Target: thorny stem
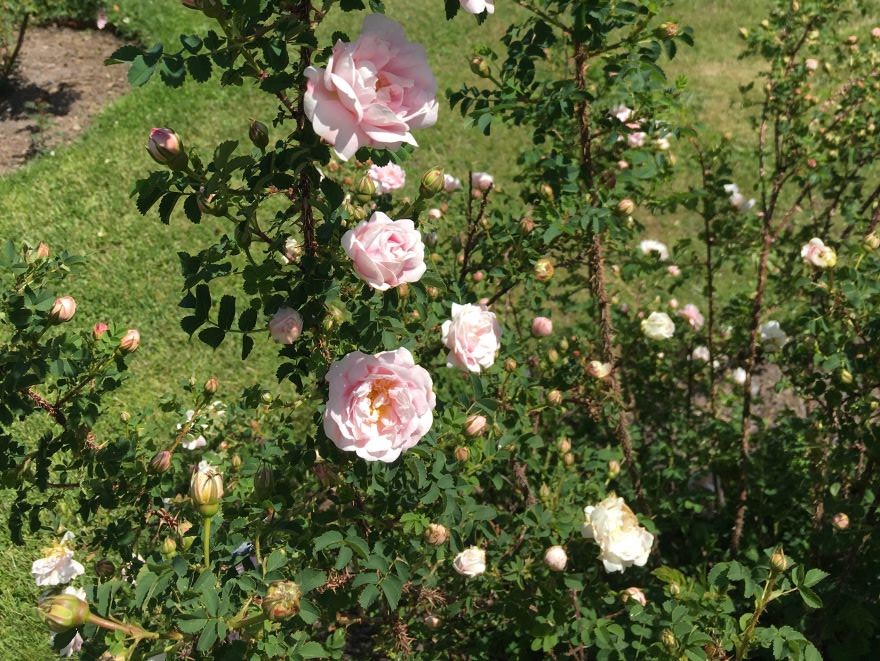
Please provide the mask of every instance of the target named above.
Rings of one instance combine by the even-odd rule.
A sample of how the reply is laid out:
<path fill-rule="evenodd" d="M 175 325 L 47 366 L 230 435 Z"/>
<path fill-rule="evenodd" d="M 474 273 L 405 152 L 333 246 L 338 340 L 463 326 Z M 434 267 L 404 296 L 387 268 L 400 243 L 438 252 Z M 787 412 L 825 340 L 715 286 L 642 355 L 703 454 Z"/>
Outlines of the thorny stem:
<path fill-rule="evenodd" d="M 762 591 L 762 593 L 756 604 L 755 609 L 742 636 L 741 643 L 737 646 L 735 657 L 736 661 L 742 661 L 746 656 L 751 645 L 752 638 L 760 617 L 763 613 L 768 605 L 775 597 L 772 595 L 779 573 L 771 567 L 770 573 Z"/>
<path fill-rule="evenodd" d="M 590 275 L 589 281 L 591 292 L 599 308 L 601 335 L 601 345 L 602 361 L 612 365 L 612 370 L 608 377 L 611 394 L 618 409 L 614 430 L 615 436 L 622 450 L 638 501 L 643 511 L 648 512 L 640 477 L 633 450 L 627 422 L 622 388 L 618 376 L 615 362 L 614 333 L 605 277 L 602 235 L 597 233 L 593 235 L 587 258 Z M 577 114 L 580 142 L 582 176 L 588 188 L 592 186 L 593 178 L 592 145 L 590 131 L 588 103 L 584 100 L 578 103 Z M 575 42 L 576 85 L 582 93 L 586 88 L 587 56 L 586 47 L 581 43 Z"/>

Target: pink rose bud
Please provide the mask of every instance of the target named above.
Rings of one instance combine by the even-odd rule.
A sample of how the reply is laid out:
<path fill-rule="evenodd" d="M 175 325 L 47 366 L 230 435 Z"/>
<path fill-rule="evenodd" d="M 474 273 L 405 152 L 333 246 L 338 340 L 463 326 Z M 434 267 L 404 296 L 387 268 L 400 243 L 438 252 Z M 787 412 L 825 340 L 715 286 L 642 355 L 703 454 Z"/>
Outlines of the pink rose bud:
<path fill-rule="evenodd" d="M 611 364 L 595 360 L 588 362 L 587 371 L 592 377 L 601 379 L 607 377 L 611 372 Z"/>
<path fill-rule="evenodd" d="M 563 547 L 555 545 L 547 549 L 544 555 L 544 563 L 553 571 L 562 571 L 565 569 L 567 562 L 567 555 Z"/>
<path fill-rule="evenodd" d="M 427 213 L 428 217 L 434 220 L 440 219 L 443 215 L 441 210 L 437 208 L 430 208 Z"/>
<path fill-rule="evenodd" d="M 205 395 L 209 397 L 214 395 L 218 390 L 219 386 L 218 379 L 212 375 L 205 383 L 203 387 L 203 391 Z"/>
<path fill-rule="evenodd" d="M 454 451 L 454 456 L 457 462 L 467 462 L 470 457 L 470 452 L 469 448 L 462 446 L 457 446 Z"/>
<path fill-rule="evenodd" d="M 49 313 L 49 318 L 50 322 L 58 324 L 67 322 L 71 320 L 75 314 L 77 305 L 75 299 L 70 296 L 64 296 L 56 299 Z"/>
<path fill-rule="evenodd" d="M 124 353 L 132 353 L 138 349 L 140 342 L 140 333 L 135 329 L 128 329 L 120 340 L 119 349 Z"/>
<path fill-rule="evenodd" d="M 50 252 L 49 247 L 45 242 L 40 242 L 37 247 L 36 252 L 36 257 L 42 259 L 46 259 L 50 256 Z"/>
<path fill-rule="evenodd" d="M 173 130 L 166 128 L 153 128 L 150 132 L 146 148 L 151 157 L 159 164 L 168 166 L 171 170 L 179 170 L 186 166 L 188 158 L 179 137 Z"/>
<path fill-rule="evenodd" d="M 473 190 L 485 191 L 494 185 L 494 178 L 489 174 L 485 172 L 473 172 L 471 176 L 471 182 Z"/>
<path fill-rule="evenodd" d="M 836 530 L 845 530 L 849 527 L 850 523 L 849 518 L 847 514 L 842 512 L 835 514 L 832 518 L 832 524 Z"/>
<path fill-rule="evenodd" d="M 560 406 L 563 402 L 563 395 L 561 391 L 557 389 L 553 389 L 547 393 L 547 403 L 553 406 Z"/>
<path fill-rule="evenodd" d="M 488 307 L 489 302 L 489 298 L 487 297 L 483 297 L 478 300 L 479 305 L 483 306 Z"/>
<path fill-rule="evenodd" d="M 170 469 L 172 462 L 172 453 L 167 450 L 161 450 L 150 460 L 149 469 L 151 473 L 158 474 L 163 473 Z"/>
<path fill-rule="evenodd" d="M 464 434 L 469 437 L 475 437 L 481 435 L 485 430 L 487 426 L 487 420 L 484 416 L 475 414 L 468 417 L 466 420 L 464 428 Z"/>
<path fill-rule="evenodd" d="M 481 282 L 484 278 L 484 272 L 478 270 L 472 274 L 472 279 L 473 277 L 474 282 Z"/>
<path fill-rule="evenodd" d="M 534 230 L 535 226 L 534 220 L 530 217 L 523 217 L 520 221 L 520 228 L 523 234 L 529 234 Z"/>
<path fill-rule="evenodd" d="M 668 265 L 667 270 L 668 274 L 673 277 L 677 277 L 681 274 L 680 269 L 677 265 Z"/>
<path fill-rule="evenodd" d="M 277 311 L 270 321 L 269 326 L 270 333 L 273 339 L 280 344 L 289 345 L 293 344 L 301 335 L 303 327 L 303 319 L 299 312 L 289 307 L 284 306 Z"/>
<path fill-rule="evenodd" d="M 563 463 L 567 466 L 572 466 L 575 462 L 575 457 L 572 452 L 568 452 L 563 455 Z"/>
<path fill-rule="evenodd" d="M 553 330 L 553 324 L 551 319 L 541 316 L 533 318 L 532 327 L 532 333 L 537 337 L 546 337 L 552 334 Z"/>
<path fill-rule="evenodd" d="M 628 198 L 625 198 L 619 202 L 617 206 L 617 209 L 620 214 L 628 216 L 632 214 L 635 210 L 636 206 L 633 200 Z"/>
<path fill-rule="evenodd" d="M 631 599 L 635 601 L 644 607 L 647 603 L 646 597 L 643 591 L 637 587 L 630 587 L 623 591 L 621 598 L 623 602 L 625 602 Z"/>
<path fill-rule="evenodd" d="M 93 336 L 96 340 L 101 338 L 109 329 L 109 326 L 103 322 L 99 322 L 94 325 L 92 333 L 93 333 Z"/>
<path fill-rule="evenodd" d="M 625 170 L 629 168 L 630 166 L 627 160 L 619 160 L 617 164 L 619 170 Z"/>
<path fill-rule="evenodd" d="M 434 615 L 426 615 L 423 621 L 426 627 L 431 630 L 438 630 L 442 626 L 442 622 L 440 618 Z"/>
<path fill-rule="evenodd" d="M 880 27 L 875 27 L 871 30 L 871 34 L 872 38 L 876 40 L 880 40 Z"/>
<path fill-rule="evenodd" d="M 449 539 L 449 530 L 441 524 L 435 523 L 431 523 L 425 531 L 424 538 L 427 543 L 431 545 L 438 546 L 443 544 Z"/>
<path fill-rule="evenodd" d="M 557 441 L 557 446 L 560 452 L 564 454 L 570 452 L 572 446 L 570 440 L 566 437 L 562 437 Z"/>

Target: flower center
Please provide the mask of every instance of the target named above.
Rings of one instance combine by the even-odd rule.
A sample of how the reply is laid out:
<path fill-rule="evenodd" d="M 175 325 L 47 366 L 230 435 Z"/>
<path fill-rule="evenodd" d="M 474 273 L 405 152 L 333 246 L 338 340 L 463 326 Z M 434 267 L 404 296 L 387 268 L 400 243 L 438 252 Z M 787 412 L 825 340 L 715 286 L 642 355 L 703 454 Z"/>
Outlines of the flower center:
<path fill-rule="evenodd" d="M 394 386 L 394 381 L 387 379 L 378 379 L 372 383 L 370 392 L 368 396 L 370 403 L 370 415 L 375 421 L 384 418 L 391 406 L 391 398 L 389 394 L 390 389 Z"/>

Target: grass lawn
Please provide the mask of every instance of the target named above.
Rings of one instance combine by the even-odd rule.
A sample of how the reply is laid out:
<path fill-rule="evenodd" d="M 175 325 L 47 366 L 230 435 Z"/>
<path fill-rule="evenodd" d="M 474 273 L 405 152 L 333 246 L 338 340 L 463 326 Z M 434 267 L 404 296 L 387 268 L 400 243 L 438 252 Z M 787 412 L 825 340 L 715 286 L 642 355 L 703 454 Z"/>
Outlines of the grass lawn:
<path fill-rule="evenodd" d="M 88 269 L 69 280 L 69 291 L 80 302 L 76 321 L 84 328 L 100 320 L 141 329 L 143 343 L 134 361 L 130 383 L 118 393 L 119 405 L 137 409 L 194 375 L 200 381 L 215 373 L 221 381 L 220 396 L 231 396 L 241 386 L 259 381 L 267 385 L 273 381 L 275 346 L 259 343 L 252 357 L 242 365 L 234 341 L 213 352 L 197 341 L 191 343 L 178 325 L 180 313 L 176 306 L 181 294 L 176 250 L 205 245 L 227 228 L 215 219 L 193 226 L 177 211 L 169 227 L 160 224 L 155 214 L 140 217 L 129 195 L 134 180 L 154 168 L 143 147 L 150 126 L 175 127 L 190 148 L 206 149 L 229 136 L 247 142 L 248 117 L 269 121 L 275 109 L 269 98 L 245 88 L 221 88 L 216 80 L 171 91 L 157 81 L 127 94 L 102 111 L 78 142 L 36 160 L 23 169 L 0 179 L 0 236 L 47 242 L 55 250 L 63 248 L 89 256 Z M 673 64 L 672 73 L 686 75 L 699 95 L 694 102 L 712 129 L 747 136 L 745 113 L 736 110 L 737 86 L 756 72 L 755 64 L 738 62 L 738 26 L 757 23 L 768 3 L 761 0 L 682 0 L 670 17 L 696 28 L 697 46 Z M 472 78 L 467 60 L 476 45 L 497 42 L 510 3 L 501 3 L 498 14 L 480 29 L 468 15 L 446 23 L 441 0 L 386 0 L 388 14 L 404 24 L 410 36 L 424 42 L 443 91 Z M 502 185 L 511 179 L 523 134 L 497 125 L 490 139 L 464 127 L 459 114 L 445 111 L 437 127 L 417 134 L 422 146 L 407 168 L 414 188 L 422 172 L 436 163 L 462 178 L 469 168 L 491 171 Z M 38 620 L 32 606 L 37 594 L 28 570 L 43 543 L 35 542 L 23 548 L 5 546 L 0 569 L 0 659 L 46 659 L 52 657 L 45 628 Z M 134 28 L 149 42 L 175 43 L 180 31 L 201 31 L 207 24 L 175 0 L 124 0 L 118 3 Z M 340 27 L 356 35 L 360 17 L 345 16 Z M 0 493 L 0 517 L 6 520 L 8 501 Z"/>

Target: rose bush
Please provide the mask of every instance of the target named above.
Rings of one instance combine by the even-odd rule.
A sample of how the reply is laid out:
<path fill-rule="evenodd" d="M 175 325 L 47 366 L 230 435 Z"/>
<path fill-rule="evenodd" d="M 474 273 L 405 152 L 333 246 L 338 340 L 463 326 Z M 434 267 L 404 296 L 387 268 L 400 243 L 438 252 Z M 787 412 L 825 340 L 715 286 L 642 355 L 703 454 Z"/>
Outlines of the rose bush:
<path fill-rule="evenodd" d="M 150 350 L 137 331 L 95 330 L 86 310 L 64 301 L 63 278 L 77 260 L 10 245 L 3 251 L 3 475 L 16 494 L 9 525 L 14 538 L 39 534 L 48 544 L 33 573 L 49 589 L 40 604 L 57 648 L 122 658 L 305 658 L 359 656 L 518 658 L 853 658 L 870 655 L 877 632 L 876 440 L 878 191 L 870 169 L 878 156 L 876 55 L 866 31 L 842 36 L 861 2 L 776 2 L 765 23 L 743 33 L 748 57 L 764 59 L 758 84 L 744 90 L 746 111 L 755 119 L 754 152 L 737 164 L 730 142 L 690 122 L 682 82 L 664 78 L 666 60 L 693 40 L 689 30 L 666 19 L 667 3 L 523 1 L 514 16 L 489 3 L 437 2 L 450 19 L 503 22 L 502 41 L 471 55 L 463 87 L 448 94 L 452 105 L 483 133 L 512 123 L 532 133 L 515 182 L 498 181 L 489 173 L 428 171 L 409 198 L 399 188 L 418 129 L 428 130 L 440 108 L 425 51 L 373 2 L 357 39 L 318 30 L 332 12 L 367 9 L 360 3 L 206 1 L 186 3 L 216 24 L 206 35 L 183 35 L 180 49 L 124 47 L 111 59 L 131 63 L 131 80 L 207 80 L 216 69 L 220 84 L 251 83 L 278 102 L 273 125 L 242 122 L 253 145 L 228 141 L 211 148 L 164 129 L 153 129 L 146 150 L 162 168 L 135 184 L 136 205 L 166 222 L 210 222 L 221 228 L 213 245 L 181 250 L 183 330 L 212 348 L 235 340 L 245 361 L 257 342 L 277 341 L 279 397 L 258 386 L 227 394 L 215 378 L 161 395 L 158 406 L 178 422 L 165 428 L 150 410 L 130 414 L 105 435 L 97 424 L 134 351 Z M 688 229 L 681 237 L 662 235 L 675 222 Z M 823 616 L 823 597 L 842 618 Z M 808 68 L 804 55 L 835 66 Z"/>

